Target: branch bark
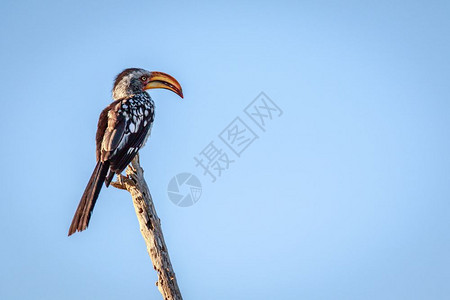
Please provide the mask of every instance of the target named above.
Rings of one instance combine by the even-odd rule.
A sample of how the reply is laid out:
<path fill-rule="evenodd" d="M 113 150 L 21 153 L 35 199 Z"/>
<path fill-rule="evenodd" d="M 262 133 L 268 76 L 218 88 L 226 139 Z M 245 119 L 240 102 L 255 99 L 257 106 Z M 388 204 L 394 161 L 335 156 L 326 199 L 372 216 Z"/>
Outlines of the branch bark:
<path fill-rule="evenodd" d="M 140 226 L 140 230 L 147 246 L 147 250 L 152 261 L 154 269 L 158 272 L 158 280 L 156 284 L 163 297 L 164 300 L 182 300 L 182 298 L 171 263 L 161 227 L 160 220 L 157 215 L 149 190 L 143 175 L 143 170 L 139 162 L 138 154 L 128 167 L 126 171 L 127 176 L 119 175 L 117 181 L 110 184 L 116 188 L 126 190 L 131 194 L 135 210 Z"/>

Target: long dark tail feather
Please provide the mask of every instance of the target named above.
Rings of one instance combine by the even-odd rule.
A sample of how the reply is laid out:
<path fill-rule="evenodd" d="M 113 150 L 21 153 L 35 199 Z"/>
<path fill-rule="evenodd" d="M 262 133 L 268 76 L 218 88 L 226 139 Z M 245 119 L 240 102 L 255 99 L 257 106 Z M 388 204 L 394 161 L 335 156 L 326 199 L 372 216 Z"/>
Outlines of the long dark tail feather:
<path fill-rule="evenodd" d="M 78 231 L 83 231 L 88 227 L 89 221 L 97 199 L 109 168 L 109 162 L 98 162 L 86 187 L 72 221 L 68 234 L 69 236 Z"/>
<path fill-rule="evenodd" d="M 115 173 L 110 168 L 107 175 L 106 174 L 105 183 L 106 187 L 110 187 L 109 186 L 112 180 Z"/>

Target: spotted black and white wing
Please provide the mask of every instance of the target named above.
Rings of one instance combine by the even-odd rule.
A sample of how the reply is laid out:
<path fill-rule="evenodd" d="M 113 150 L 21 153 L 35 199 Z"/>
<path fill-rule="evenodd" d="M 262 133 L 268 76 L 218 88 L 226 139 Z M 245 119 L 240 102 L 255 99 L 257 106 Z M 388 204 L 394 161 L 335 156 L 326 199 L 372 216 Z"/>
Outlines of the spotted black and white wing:
<path fill-rule="evenodd" d="M 103 134 L 98 133 L 97 140 L 97 159 L 103 162 L 109 162 L 110 167 L 110 171 L 105 181 L 108 186 L 114 174 L 121 173 L 132 160 L 143 145 L 150 132 L 152 121 L 153 123 L 154 108 L 153 103 L 147 93 L 147 97 L 144 95 L 137 95 L 128 99 L 116 101 L 106 108 L 102 114 L 99 121 L 98 132 L 103 130 Z"/>

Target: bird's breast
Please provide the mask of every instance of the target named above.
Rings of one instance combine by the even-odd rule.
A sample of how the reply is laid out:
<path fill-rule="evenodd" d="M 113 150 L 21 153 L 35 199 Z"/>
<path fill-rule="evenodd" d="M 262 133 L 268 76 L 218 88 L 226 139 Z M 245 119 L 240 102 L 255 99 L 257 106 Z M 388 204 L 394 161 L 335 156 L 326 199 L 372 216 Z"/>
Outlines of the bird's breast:
<path fill-rule="evenodd" d="M 147 127 L 151 126 L 154 118 L 154 101 L 148 96 L 142 95 L 137 95 L 129 99 L 123 101 L 121 105 L 121 112 L 126 120 L 127 128 L 130 133 L 137 133 L 141 132 L 143 133 L 147 131 Z"/>

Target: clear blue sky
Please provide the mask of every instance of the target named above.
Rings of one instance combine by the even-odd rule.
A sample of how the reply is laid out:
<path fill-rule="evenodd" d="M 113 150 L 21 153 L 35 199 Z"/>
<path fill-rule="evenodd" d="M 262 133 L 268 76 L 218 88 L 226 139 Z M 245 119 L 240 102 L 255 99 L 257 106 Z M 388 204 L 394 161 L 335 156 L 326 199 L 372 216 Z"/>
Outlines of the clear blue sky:
<path fill-rule="evenodd" d="M 271 2 L 79 1 L 2 1 L 0 62 L 2 162 L 0 216 L 0 299 L 160 299 L 155 274 L 142 239 L 129 194 L 112 188 L 102 190 L 88 230 L 67 238 L 69 224 L 95 163 L 94 138 L 99 113 L 111 100 L 110 93 L 114 76 L 126 67 L 138 67 L 170 73 L 183 85 L 185 100 L 167 91 L 151 91 L 156 104 L 156 119 L 151 138 L 140 156 L 158 211 L 184 299 L 450 299 L 450 146 L 449 142 L 450 122 L 450 6 L 448 1 L 314 1 Z M 263 90 L 285 113 L 269 124 L 265 133 L 253 126 L 259 137 L 214 184 L 195 167 L 194 157 L 211 141 L 220 141 L 218 135 L 237 115 L 246 120 L 243 110 Z M 195 206 L 180 208 L 167 198 L 167 183 L 179 172 L 196 173 L 203 185 L 203 194 Z"/>

